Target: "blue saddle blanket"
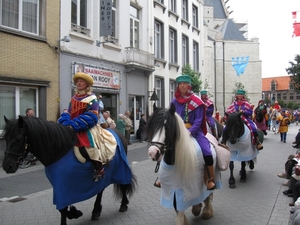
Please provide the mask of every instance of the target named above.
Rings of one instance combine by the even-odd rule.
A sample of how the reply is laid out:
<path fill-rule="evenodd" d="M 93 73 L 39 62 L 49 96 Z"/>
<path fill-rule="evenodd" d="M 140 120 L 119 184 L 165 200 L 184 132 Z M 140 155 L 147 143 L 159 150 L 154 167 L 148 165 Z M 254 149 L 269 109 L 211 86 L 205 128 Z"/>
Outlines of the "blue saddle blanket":
<path fill-rule="evenodd" d="M 46 175 L 53 187 L 53 203 L 58 210 L 62 209 L 72 204 L 86 200 L 96 195 L 111 184 L 131 184 L 132 176 L 131 171 L 124 148 L 117 134 L 111 130 L 108 130 L 115 136 L 117 143 L 117 147 L 115 155 L 108 165 L 104 166 L 105 173 L 104 177 L 96 182 L 93 179 L 93 167 L 91 162 L 81 163 L 75 156 L 73 148 L 62 158 L 60 160 L 45 168 Z"/>

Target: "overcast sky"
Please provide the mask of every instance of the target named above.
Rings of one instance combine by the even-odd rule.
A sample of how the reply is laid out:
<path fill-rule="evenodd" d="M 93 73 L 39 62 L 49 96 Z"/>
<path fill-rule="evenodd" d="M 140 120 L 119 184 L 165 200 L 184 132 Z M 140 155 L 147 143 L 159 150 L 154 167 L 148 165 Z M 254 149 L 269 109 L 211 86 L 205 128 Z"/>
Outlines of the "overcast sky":
<path fill-rule="evenodd" d="M 300 37 L 292 37 L 293 31 L 292 22 L 293 24 L 292 15 L 292 11 L 298 11 L 298 18 L 300 18 L 300 0 L 229 0 L 225 6 L 230 6 L 228 10 L 233 11 L 230 15 L 230 18 L 241 21 L 248 21 L 248 38 L 254 37 L 254 36 L 259 38 L 260 48 L 260 58 L 262 61 L 262 77 L 282 76 L 287 75 L 285 68 L 289 67 L 289 61 L 294 61 L 295 54 L 300 54 Z"/>

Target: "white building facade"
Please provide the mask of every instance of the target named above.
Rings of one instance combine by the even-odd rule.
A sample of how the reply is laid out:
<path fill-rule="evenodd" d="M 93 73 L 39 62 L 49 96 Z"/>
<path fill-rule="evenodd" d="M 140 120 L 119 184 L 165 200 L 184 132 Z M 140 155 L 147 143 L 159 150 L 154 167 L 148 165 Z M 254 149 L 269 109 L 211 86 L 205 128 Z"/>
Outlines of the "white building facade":
<path fill-rule="evenodd" d="M 139 121 L 141 114 L 146 114 L 148 97 L 148 82 L 150 74 L 154 71 L 154 56 L 149 51 L 149 41 L 148 32 L 149 18 L 148 1 L 113 0 L 107 1 L 73 0 L 71 1 L 61 1 L 60 56 L 60 106 L 61 110 L 67 108 L 74 89 L 72 78 L 77 71 L 83 71 L 91 75 L 94 79 L 93 92 L 98 95 L 101 94 L 105 109 L 110 111 L 112 118 L 116 120 L 119 113 L 123 114 L 127 110 L 132 111 L 132 118 L 134 122 L 134 128 L 133 133 L 138 129 Z M 111 17 L 111 35 L 102 35 L 101 30 L 101 22 L 106 15 Z"/>

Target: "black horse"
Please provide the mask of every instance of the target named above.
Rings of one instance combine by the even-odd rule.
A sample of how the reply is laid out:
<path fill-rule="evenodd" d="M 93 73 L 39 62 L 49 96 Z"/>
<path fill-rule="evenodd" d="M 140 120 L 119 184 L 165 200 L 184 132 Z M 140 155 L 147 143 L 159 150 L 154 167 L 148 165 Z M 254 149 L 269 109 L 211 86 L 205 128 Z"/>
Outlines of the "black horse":
<path fill-rule="evenodd" d="M 246 182 L 246 162 L 248 163 L 251 170 L 254 169 L 254 163 L 256 159 L 258 153 L 259 153 L 255 146 L 252 142 L 251 133 L 249 129 L 245 124 L 241 116 L 241 113 L 231 113 L 227 118 L 225 127 L 223 131 L 221 143 L 226 144 L 229 148 L 231 152 L 231 159 L 229 167 L 230 169 L 229 188 L 235 188 L 236 184 L 235 179 L 233 175 L 234 161 L 241 161 L 240 180 L 242 182 Z M 261 131 L 257 130 L 258 134 L 259 132 L 260 141 L 263 142 L 263 135 Z"/>
<path fill-rule="evenodd" d="M 20 159 L 24 158 L 30 151 L 45 167 L 45 171 L 48 178 L 53 187 L 54 203 L 61 214 L 61 225 L 67 225 L 66 219 L 72 219 L 82 216 L 82 212 L 76 209 L 72 204 L 86 200 L 97 195 L 92 214 L 92 220 L 99 219 L 102 209 L 101 201 L 104 189 L 111 184 L 114 184 L 114 188 L 115 196 L 121 198 L 121 205 L 119 211 L 123 212 L 127 211 L 129 201 L 126 195 L 130 196 L 135 192 L 136 180 L 130 169 L 127 159 L 127 143 L 125 137 L 118 130 L 108 129 L 113 135 L 117 142 L 116 152 L 109 164 L 104 166 L 105 174 L 102 179 L 95 182 L 93 179 L 93 167 L 91 162 L 82 163 L 78 161 L 74 154 L 73 147 L 76 140 L 76 136 L 73 130 L 60 124 L 43 120 L 39 118 L 29 118 L 20 116 L 15 120 L 9 120 L 5 117 L 6 124 L 4 132 L 4 138 L 6 142 L 6 149 L 3 164 L 3 169 L 8 173 L 14 173 L 17 171 Z"/>

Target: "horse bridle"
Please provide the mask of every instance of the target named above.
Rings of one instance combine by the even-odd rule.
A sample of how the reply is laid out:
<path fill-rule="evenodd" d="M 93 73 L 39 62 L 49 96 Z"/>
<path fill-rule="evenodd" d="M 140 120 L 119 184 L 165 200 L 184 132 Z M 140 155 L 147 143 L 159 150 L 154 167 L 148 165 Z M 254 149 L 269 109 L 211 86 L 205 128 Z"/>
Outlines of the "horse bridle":
<path fill-rule="evenodd" d="M 156 158 L 156 161 L 162 154 L 163 156 L 166 150 L 166 145 L 165 143 L 157 142 L 150 142 L 150 147 L 153 146 L 157 147 L 159 149 L 159 153 L 158 151 L 155 158 Z M 157 163 L 154 171 L 156 172 L 154 173 L 157 173 L 159 169 L 160 163 L 160 161 L 157 161 Z"/>
<path fill-rule="evenodd" d="M 6 154 L 11 155 L 18 156 L 18 162 L 23 159 L 26 158 L 27 154 L 29 153 L 27 140 L 27 136 L 26 134 L 24 138 L 25 138 L 24 144 L 22 150 L 20 154 L 6 150 L 5 153 Z"/>

